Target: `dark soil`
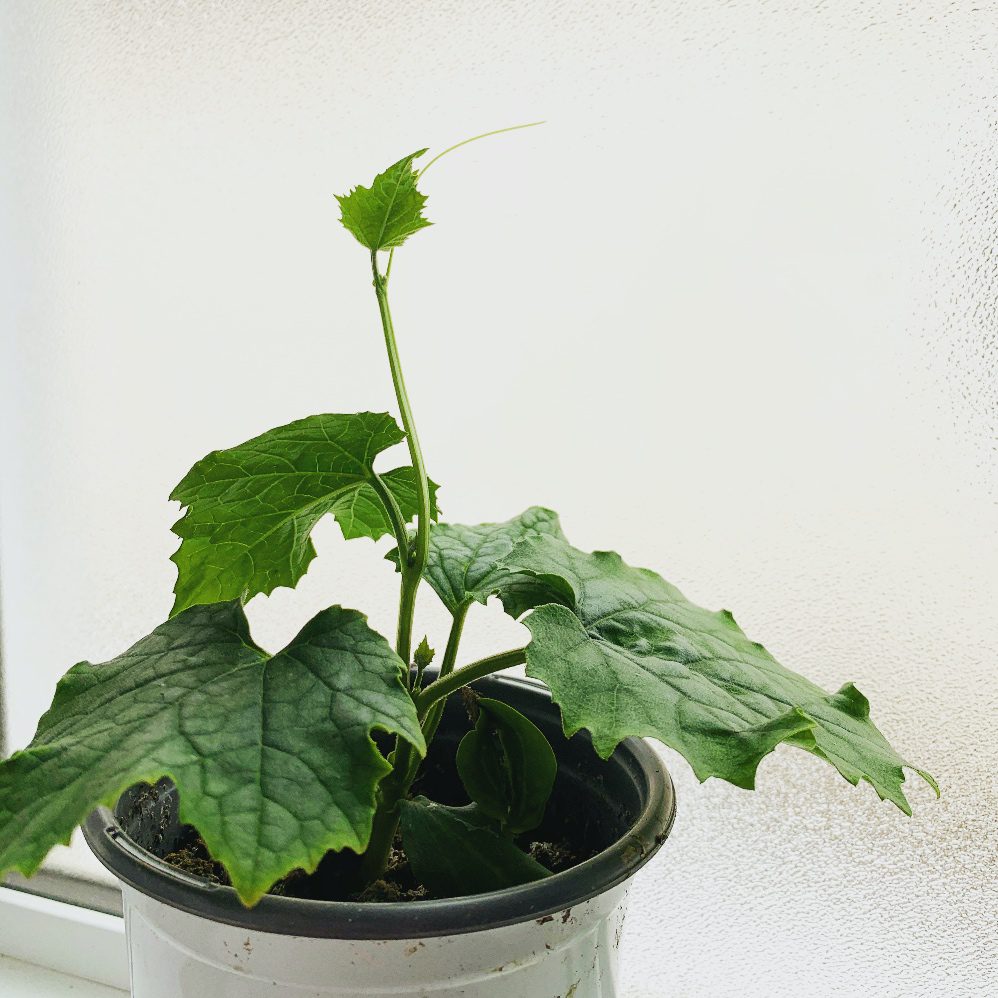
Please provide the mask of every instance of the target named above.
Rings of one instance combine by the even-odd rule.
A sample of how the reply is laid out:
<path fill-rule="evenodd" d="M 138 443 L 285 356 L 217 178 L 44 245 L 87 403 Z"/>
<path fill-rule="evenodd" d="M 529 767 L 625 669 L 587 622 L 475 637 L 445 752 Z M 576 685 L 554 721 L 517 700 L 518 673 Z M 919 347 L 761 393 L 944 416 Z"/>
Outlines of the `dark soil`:
<path fill-rule="evenodd" d="M 412 873 L 400 839 L 396 839 L 385 875 L 359 893 L 343 889 L 344 883 L 349 881 L 349 871 L 355 866 L 356 858 L 352 853 L 327 854 L 316 873 L 310 876 L 301 870 L 296 870 L 276 883 L 268 893 L 275 896 L 305 897 L 373 903 L 416 901 L 430 899 L 432 894 Z M 179 870 L 212 883 L 228 886 L 230 882 L 224 867 L 212 858 L 199 834 L 190 826 L 183 826 L 180 839 L 173 850 L 162 857 L 165 862 Z M 531 856 L 554 873 L 568 869 L 589 858 L 567 844 L 547 841 L 530 841 L 523 844 Z"/>

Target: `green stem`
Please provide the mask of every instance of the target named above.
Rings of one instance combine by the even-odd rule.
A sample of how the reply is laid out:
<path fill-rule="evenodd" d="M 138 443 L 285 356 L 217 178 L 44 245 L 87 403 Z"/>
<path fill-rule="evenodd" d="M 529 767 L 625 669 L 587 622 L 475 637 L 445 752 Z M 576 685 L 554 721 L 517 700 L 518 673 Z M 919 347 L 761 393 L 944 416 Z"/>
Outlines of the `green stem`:
<path fill-rule="evenodd" d="M 372 487 L 382 502 L 388 514 L 397 543 L 399 563 L 401 575 L 400 588 L 400 632 L 397 636 L 397 644 L 401 643 L 402 639 L 401 628 L 401 609 L 403 605 L 407 605 L 407 595 L 409 583 L 404 573 L 404 568 L 408 564 L 411 548 L 411 544 L 403 515 L 395 497 L 378 474 L 374 473 L 371 483 Z M 409 679 L 407 674 L 406 681 L 408 686 Z"/>
<path fill-rule="evenodd" d="M 447 676 L 453 671 L 464 626 L 469 607 L 468 603 L 459 606 L 454 615 L 445 651 L 437 681 Z"/>
<path fill-rule="evenodd" d="M 468 684 L 500 670 L 521 664 L 526 661 L 526 646 L 478 660 L 437 680 L 424 689 L 416 698 L 417 710 L 420 716 L 425 718 L 433 705 Z"/>
<path fill-rule="evenodd" d="M 412 633 L 416 596 L 428 555 L 430 514 L 430 500 L 428 479 L 402 370 L 387 293 L 387 277 L 379 272 L 376 249 L 371 251 L 371 261 L 374 285 L 396 397 L 418 486 L 417 527 L 415 539 L 409 542 L 397 504 L 391 499 L 386 506 L 399 542 L 401 586 L 396 645 L 396 652 L 408 670 L 411 659 Z M 412 766 L 413 748 L 405 741 L 397 738 L 392 771 L 379 786 L 379 803 L 373 820 L 370 840 L 361 861 L 359 876 L 362 885 L 367 885 L 382 875 L 387 865 L 399 820 L 399 803 L 408 791 L 411 781 L 408 774 Z M 382 482 L 383 493 L 389 493 Z"/>
<path fill-rule="evenodd" d="M 418 488 L 417 532 L 414 542 L 406 547 L 406 558 L 400 564 L 402 578 L 396 647 L 397 654 L 407 666 L 411 657 L 411 638 L 416 596 L 427 558 L 429 542 L 430 500 L 428 480 L 410 403 L 403 376 L 388 298 L 386 279 L 379 273 L 376 250 L 371 252 L 371 261 L 375 287 L 394 387 Z"/>
<path fill-rule="evenodd" d="M 379 475 L 375 472 L 370 484 L 382 502 L 388 514 L 399 549 L 399 563 L 402 567 L 407 562 L 410 543 L 403 515 L 395 497 Z"/>
<path fill-rule="evenodd" d="M 366 849 L 362 855 L 358 872 L 358 886 L 363 889 L 381 877 L 386 869 L 400 819 L 399 803 L 408 791 L 397 779 L 398 773 L 396 769 L 382 781 L 379 790 L 379 803 L 373 819 L 371 835 Z M 409 744 L 404 742 L 399 744 L 399 751 Z"/>
<path fill-rule="evenodd" d="M 458 607 L 454 615 L 441 668 L 436 683 L 453 672 L 459 645 L 464 625 L 470 604 L 464 604 Z M 428 746 L 435 735 L 441 719 L 443 710 L 443 702 L 441 701 L 432 706 L 422 725 L 425 740 Z"/>
<path fill-rule="evenodd" d="M 410 541 L 397 503 L 381 479 L 375 476 L 376 488 L 388 512 L 399 545 L 401 580 L 396 651 L 408 669 L 411 659 L 412 633 L 416 596 L 428 556 L 430 521 L 429 484 L 401 367 L 387 292 L 394 251 L 389 252 L 386 274 L 379 273 L 376 249 L 371 251 L 372 272 L 396 396 L 418 485 L 417 527 L 415 538 Z M 408 793 L 419 767 L 419 758 L 407 741 L 397 737 L 394 751 L 389 758 L 393 770 L 379 785 L 378 803 L 367 848 L 362 856 L 359 873 L 361 884 L 365 886 L 384 874 L 399 822 L 401 801 Z M 438 680 L 414 697 L 428 745 L 435 733 L 446 696 L 467 683 L 495 671 L 525 661 L 524 649 L 484 659 L 458 671 L 453 671 L 467 610 L 467 605 L 455 613 Z M 417 176 L 422 175 L 443 156 L 462 146 L 479 139 L 541 123 L 537 122 L 497 130 L 467 139 L 450 147 L 431 160 Z"/>
<path fill-rule="evenodd" d="M 373 820 L 371 837 L 361 860 L 359 879 L 364 886 L 379 878 L 385 870 L 400 818 L 400 803 L 408 793 L 418 769 L 418 759 L 408 741 L 399 740 L 395 755 L 393 770 L 382 782 L 379 788 L 379 804 Z M 449 695 L 464 686 L 499 670 L 524 663 L 526 659 L 526 648 L 521 648 L 479 660 L 439 678 L 428 686 L 415 698 L 419 716 L 428 720 L 431 709 Z"/>
<path fill-rule="evenodd" d="M 457 609 L 454 615 L 439 675 L 432 685 L 453 672 L 464 624 L 470 604 L 465 604 Z M 422 722 L 422 730 L 428 748 L 435 735 L 442 716 L 444 701 L 439 701 L 433 705 Z M 411 785 L 417 774 L 421 759 L 409 748 L 406 757 L 400 758 L 399 769 L 405 776 L 407 787 Z"/>

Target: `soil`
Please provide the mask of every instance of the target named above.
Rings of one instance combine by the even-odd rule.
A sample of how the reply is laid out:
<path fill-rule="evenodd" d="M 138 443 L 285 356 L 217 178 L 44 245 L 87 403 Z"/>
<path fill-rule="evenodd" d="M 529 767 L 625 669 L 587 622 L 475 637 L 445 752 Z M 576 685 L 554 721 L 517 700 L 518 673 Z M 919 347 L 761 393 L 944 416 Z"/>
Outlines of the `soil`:
<path fill-rule="evenodd" d="M 357 863 L 354 854 L 327 854 L 316 873 L 310 876 L 301 870 L 296 870 L 276 883 L 267 893 L 278 896 L 304 897 L 372 903 L 421 901 L 432 898 L 432 893 L 412 873 L 400 839 L 396 839 L 384 877 L 374 882 L 360 893 L 344 890 L 341 885 L 349 879 L 349 870 Z M 212 883 L 228 886 L 230 882 L 224 867 L 213 859 L 199 834 L 190 826 L 183 826 L 180 839 L 173 850 L 162 857 L 165 862 L 177 869 Z M 587 858 L 569 844 L 546 841 L 531 841 L 525 844 L 526 851 L 535 859 L 554 873 L 568 869 Z"/>

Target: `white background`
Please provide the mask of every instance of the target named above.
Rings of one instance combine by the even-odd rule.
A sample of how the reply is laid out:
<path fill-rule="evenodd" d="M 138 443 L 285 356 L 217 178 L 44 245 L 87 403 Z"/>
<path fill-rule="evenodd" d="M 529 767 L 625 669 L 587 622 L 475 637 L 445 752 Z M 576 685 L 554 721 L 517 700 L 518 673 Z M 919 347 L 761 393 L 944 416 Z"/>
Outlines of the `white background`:
<path fill-rule="evenodd" d="M 6 0 L 0 8 L 0 201 L 3 628 L 11 739 L 24 744 L 66 666 L 115 655 L 166 617 L 173 580 L 170 489 L 200 455 L 311 412 L 390 408 L 392 399 L 365 253 L 339 226 L 333 197 L 411 150 L 524 120 L 547 118 L 547 126 L 479 144 L 440 162 L 426 178 L 432 227 L 397 253 L 392 296 L 404 362 L 427 458 L 449 520 L 503 519 L 538 501 L 558 509 L 575 545 L 618 549 L 630 562 L 654 567 L 703 605 L 730 607 L 749 634 L 831 690 L 851 679 L 872 699 L 875 719 L 903 753 L 938 776 L 943 800 L 912 781 L 912 820 L 802 753 L 784 749 L 763 763 L 756 795 L 715 783 L 701 787 L 672 755 L 681 811 L 672 839 L 637 884 L 624 952 L 626 996 L 985 995 L 995 986 L 998 520 L 995 258 L 998 7 L 991 3 L 734 2 L 608 3 L 523 2 L 323 3 Z M 333 523 L 317 531 L 320 557 L 298 589 L 250 604 L 258 638 L 277 648 L 320 606 L 343 601 L 391 634 L 396 579 L 370 542 L 343 544 Z M 525 636 L 499 613 L 483 609 L 470 619 L 467 656 L 508 648 Z M 442 648 L 444 618 L 427 596 L 421 625 Z"/>

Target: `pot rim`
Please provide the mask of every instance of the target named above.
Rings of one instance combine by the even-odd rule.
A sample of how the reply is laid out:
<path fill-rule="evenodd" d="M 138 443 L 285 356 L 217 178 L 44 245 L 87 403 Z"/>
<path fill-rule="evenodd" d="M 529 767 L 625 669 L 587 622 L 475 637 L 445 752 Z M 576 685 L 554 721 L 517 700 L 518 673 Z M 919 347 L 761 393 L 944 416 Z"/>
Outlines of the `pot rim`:
<path fill-rule="evenodd" d="M 644 805 L 627 833 L 592 858 L 545 879 L 510 888 L 464 897 L 402 902 L 369 902 L 327 901 L 271 895 L 264 896 L 253 908 L 245 908 L 232 888 L 204 880 L 174 868 L 128 838 L 112 811 L 103 805 L 92 812 L 82 826 L 85 839 L 99 861 L 128 886 L 167 905 L 193 915 L 250 930 L 310 938 L 388 940 L 455 935 L 492 929 L 548 917 L 601 895 L 632 877 L 658 851 L 673 827 L 676 809 L 673 783 L 660 758 L 644 739 L 626 738 L 612 754 L 642 786 Z M 497 686 L 553 701 L 547 687 L 528 679 L 496 675 L 471 685 L 483 691 Z"/>

